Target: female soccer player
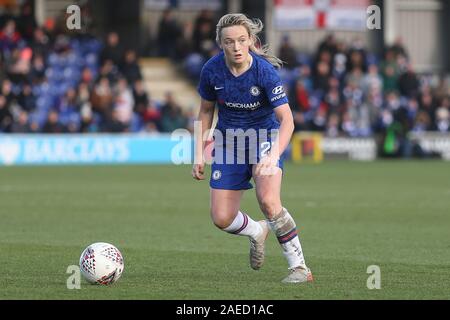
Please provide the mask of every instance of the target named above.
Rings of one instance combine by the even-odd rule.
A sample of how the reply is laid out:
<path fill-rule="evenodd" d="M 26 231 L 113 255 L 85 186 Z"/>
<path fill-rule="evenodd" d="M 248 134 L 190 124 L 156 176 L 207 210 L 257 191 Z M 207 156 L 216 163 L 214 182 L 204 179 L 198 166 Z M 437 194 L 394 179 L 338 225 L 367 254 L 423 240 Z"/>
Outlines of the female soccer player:
<path fill-rule="evenodd" d="M 216 30 L 216 40 L 222 51 L 207 62 L 202 69 L 198 90 L 201 97 L 201 104 L 198 118 L 201 128 L 196 136 L 196 160 L 192 172 L 194 179 L 203 180 L 205 163 L 204 157 L 205 143 L 203 138 L 212 126 L 215 105 L 218 104 L 218 122 L 214 131 L 214 147 L 210 181 L 211 193 L 211 216 L 214 223 L 218 228 L 232 234 L 248 236 L 250 240 L 250 266 L 256 270 L 263 266 L 265 241 L 270 229 L 275 233 L 287 260 L 290 272 L 283 282 L 290 283 L 301 283 L 313 280 L 312 275 L 305 262 L 295 223 L 288 211 L 282 206 L 280 197 L 282 177 L 282 166 L 280 156 L 288 145 L 294 128 L 292 116 L 287 97 L 275 68 L 281 66 L 281 60 L 269 54 L 266 47 L 258 48 L 259 40 L 257 36 L 264 26 L 259 19 L 250 19 L 242 14 L 227 14 L 219 20 Z M 239 209 L 244 190 L 252 188 L 250 181 L 252 177 L 256 187 L 256 194 L 259 205 L 267 220 L 255 221 Z"/>

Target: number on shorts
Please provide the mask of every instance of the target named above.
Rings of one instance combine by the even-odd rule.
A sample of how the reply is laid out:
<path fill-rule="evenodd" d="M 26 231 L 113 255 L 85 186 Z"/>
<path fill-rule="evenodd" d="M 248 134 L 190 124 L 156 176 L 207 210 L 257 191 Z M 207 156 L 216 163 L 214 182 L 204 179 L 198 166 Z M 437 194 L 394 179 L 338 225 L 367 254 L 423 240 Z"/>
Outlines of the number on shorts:
<path fill-rule="evenodd" d="M 266 141 L 266 142 L 261 143 L 261 144 L 260 148 L 262 149 L 261 152 L 260 156 L 263 157 L 267 156 L 268 153 L 273 143 L 269 142 Z"/>

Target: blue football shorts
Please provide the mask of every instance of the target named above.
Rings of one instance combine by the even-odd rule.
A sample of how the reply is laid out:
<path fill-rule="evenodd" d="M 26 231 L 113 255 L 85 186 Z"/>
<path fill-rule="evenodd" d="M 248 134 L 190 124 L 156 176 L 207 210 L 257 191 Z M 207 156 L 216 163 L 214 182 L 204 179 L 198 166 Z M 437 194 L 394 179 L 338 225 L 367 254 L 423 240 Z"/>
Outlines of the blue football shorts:
<path fill-rule="evenodd" d="M 243 146 L 237 145 L 236 141 L 232 142 L 217 143 L 216 139 L 212 153 L 213 159 L 211 167 L 210 187 L 214 189 L 237 190 L 247 190 L 253 188 L 251 182 L 253 165 L 257 164 L 261 158 L 269 151 L 272 144 L 271 139 L 261 141 L 258 138 L 256 143 L 251 143 L 247 140 Z M 281 158 L 276 165 L 283 170 L 283 163 Z"/>

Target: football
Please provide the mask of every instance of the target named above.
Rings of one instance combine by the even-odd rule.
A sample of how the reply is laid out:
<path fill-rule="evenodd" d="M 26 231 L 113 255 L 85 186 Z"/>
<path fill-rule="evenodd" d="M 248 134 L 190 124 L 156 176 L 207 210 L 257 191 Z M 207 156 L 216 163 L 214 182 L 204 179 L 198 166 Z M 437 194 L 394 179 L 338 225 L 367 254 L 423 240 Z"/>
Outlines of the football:
<path fill-rule="evenodd" d="M 124 261 L 121 252 L 112 244 L 102 242 L 98 242 L 90 245 L 82 252 L 79 264 L 81 273 L 86 280 L 90 283 L 95 284 L 107 285 L 116 282 L 121 276 L 124 269 Z"/>

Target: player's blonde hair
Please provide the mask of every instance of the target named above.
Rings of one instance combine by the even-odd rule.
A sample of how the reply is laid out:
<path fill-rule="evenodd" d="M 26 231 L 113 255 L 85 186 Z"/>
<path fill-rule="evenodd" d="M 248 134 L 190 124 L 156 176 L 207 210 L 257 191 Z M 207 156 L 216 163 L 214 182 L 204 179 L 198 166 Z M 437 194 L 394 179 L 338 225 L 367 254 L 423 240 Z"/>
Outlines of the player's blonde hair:
<path fill-rule="evenodd" d="M 250 46 L 250 50 L 256 54 L 260 55 L 271 63 L 274 67 L 280 68 L 283 62 L 277 57 L 269 53 L 269 49 L 268 45 L 261 46 L 261 42 L 257 34 L 263 30 L 263 24 L 261 20 L 256 18 L 252 20 L 245 15 L 240 13 L 236 13 L 234 14 L 227 14 L 221 17 L 216 27 L 216 41 L 220 46 L 221 38 L 221 32 L 223 28 L 234 26 L 241 26 L 245 27 L 253 44 Z"/>

